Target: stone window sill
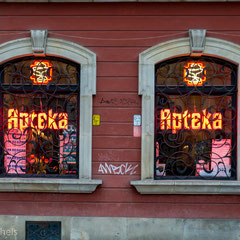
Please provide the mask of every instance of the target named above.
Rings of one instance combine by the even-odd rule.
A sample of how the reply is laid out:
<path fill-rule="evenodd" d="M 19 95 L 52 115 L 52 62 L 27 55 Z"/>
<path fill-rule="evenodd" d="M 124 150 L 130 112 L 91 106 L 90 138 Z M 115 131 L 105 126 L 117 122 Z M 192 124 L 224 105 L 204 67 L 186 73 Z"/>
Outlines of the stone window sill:
<path fill-rule="evenodd" d="M 131 185 L 135 187 L 139 193 L 144 194 L 231 194 L 240 195 L 240 182 L 236 181 L 207 181 L 203 180 L 193 181 L 184 181 L 180 180 L 178 181 L 170 180 L 172 181 L 166 180 L 142 180 L 138 181 L 131 181 Z"/>
<path fill-rule="evenodd" d="M 98 185 L 102 184 L 102 180 L 79 179 L 39 179 L 29 178 L 25 179 L 15 178 L 0 178 L 0 192 L 40 192 L 63 193 L 91 193 L 95 190 Z"/>

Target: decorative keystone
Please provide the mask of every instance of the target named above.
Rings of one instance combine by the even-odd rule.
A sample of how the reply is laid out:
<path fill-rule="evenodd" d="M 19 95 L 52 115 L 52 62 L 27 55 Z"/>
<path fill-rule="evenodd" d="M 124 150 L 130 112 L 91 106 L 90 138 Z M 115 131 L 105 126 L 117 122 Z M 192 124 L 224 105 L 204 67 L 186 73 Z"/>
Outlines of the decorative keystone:
<path fill-rule="evenodd" d="M 32 47 L 32 51 L 34 55 L 45 55 L 46 49 L 47 38 L 48 32 L 47 30 L 31 30 L 31 37 Z"/>
<path fill-rule="evenodd" d="M 206 29 L 189 29 L 189 35 L 190 45 L 190 49 L 191 53 L 203 53 L 205 45 L 206 33 Z"/>

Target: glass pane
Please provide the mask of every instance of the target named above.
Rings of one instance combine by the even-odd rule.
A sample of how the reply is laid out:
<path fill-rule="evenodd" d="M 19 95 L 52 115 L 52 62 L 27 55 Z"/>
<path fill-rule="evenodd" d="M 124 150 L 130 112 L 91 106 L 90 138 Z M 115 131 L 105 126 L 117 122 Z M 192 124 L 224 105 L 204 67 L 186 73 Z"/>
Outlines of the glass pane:
<path fill-rule="evenodd" d="M 61 222 L 26 222 L 26 240 L 61 240 Z"/>
<path fill-rule="evenodd" d="M 38 93 L 18 94 L 4 94 L 3 101 L 4 101 L 3 118 L 4 135 L 3 138 L 4 162 L 5 172 L 12 174 L 45 174 L 77 174 L 77 152 L 76 148 L 78 119 L 78 98 L 76 93 L 66 95 L 60 94 L 45 93 L 43 94 Z"/>
<path fill-rule="evenodd" d="M 197 59 L 182 58 L 177 61 L 171 61 L 165 62 L 161 64 L 158 64 L 156 72 L 156 86 L 164 86 L 167 88 L 170 86 L 193 86 L 197 87 L 204 86 L 229 86 L 235 84 L 231 80 L 234 73 L 232 65 L 225 62 L 224 63 L 217 61 L 213 61 L 215 60 L 207 58 Z"/>
<path fill-rule="evenodd" d="M 162 93 L 156 93 L 155 120 L 155 128 L 156 176 L 163 177 L 169 176 L 180 177 L 185 177 L 196 176 L 205 178 L 226 177 L 230 177 L 234 170 L 232 167 L 232 158 L 235 154 L 236 142 L 234 139 L 232 126 L 236 120 L 236 110 L 233 106 L 232 100 L 232 96 L 219 96 L 190 94 L 180 95 L 166 95 Z"/>
<path fill-rule="evenodd" d="M 51 86 L 60 85 L 76 85 L 78 80 L 78 72 L 75 66 L 68 63 L 63 62 L 54 60 L 40 59 L 29 59 L 27 60 L 13 63 L 9 63 L 5 64 L 4 69 L 4 84 L 26 85 L 32 86 L 32 85 L 41 87 L 47 85 Z"/>

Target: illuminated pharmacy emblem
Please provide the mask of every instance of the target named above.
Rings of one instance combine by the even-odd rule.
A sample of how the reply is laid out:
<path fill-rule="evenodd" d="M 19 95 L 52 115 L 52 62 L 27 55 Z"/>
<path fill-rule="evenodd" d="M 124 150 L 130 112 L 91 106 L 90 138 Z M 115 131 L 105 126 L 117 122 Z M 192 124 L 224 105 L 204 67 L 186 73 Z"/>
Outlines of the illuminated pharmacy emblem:
<path fill-rule="evenodd" d="M 30 77 L 31 80 L 33 80 L 34 84 L 48 84 L 48 82 L 52 80 L 52 69 L 53 65 L 48 61 L 35 60 L 30 66 L 32 70 L 32 74 Z"/>
<path fill-rule="evenodd" d="M 190 62 L 186 65 L 188 66 L 184 66 L 183 79 L 187 84 L 189 86 L 201 86 L 204 84 L 202 83 L 206 81 L 206 76 L 204 76 L 204 70 L 205 66 L 201 63 Z"/>
<path fill-rule="evenodd" d="M 197 112 L 189 113 L 188 110 L 187 110 L 182 113 L 171 113 L 170 109 L 162 109 L 160 112 L 160 128 L 161 130 L 165 130 L 172 129 L 172 133 L 176 133 L 177 130 L 183 129 L 187 129 L 200 130 L 200 129 L 213 130 L 222 129 L 222 114 L 220 113 L 214 113 L 212 114 L 206 111 L 206 109 L 203 110 L 202 113 Z"/>
<path fill-rule="evenodd" d="M 8 112 L 8 129 L 19 129 L 22 131 L 29 127 L 40 130 L 48 128 L 49 129 L 57 130 L 64 129 L 68 129 L 68 114 L 66 113 L 55 113 L 51 110 L 48 111 L 48 113 L 42 113 L 44 112 L 38 113 L 32 112 L 31 114 L 24 112 L 20 112 L 19 114 L 18 110 L 13 109 L 9 109 Z"/>

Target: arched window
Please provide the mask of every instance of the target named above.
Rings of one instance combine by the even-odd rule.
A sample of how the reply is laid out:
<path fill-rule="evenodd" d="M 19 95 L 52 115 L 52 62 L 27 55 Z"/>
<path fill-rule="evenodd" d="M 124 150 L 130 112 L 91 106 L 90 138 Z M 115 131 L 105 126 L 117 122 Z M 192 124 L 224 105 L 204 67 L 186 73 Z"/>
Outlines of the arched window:
<path fill-rule="evenodd" d="M 1 123 L 0 143 L 2 147 L 0 154 L 0 191 L 9 192 L 31 192 L 92 193 L 103 180 L 92 179 L 92 114 L 93 96 L 96 92 L 96 54 L 81 45 L 58 38 L 48 38 L 45 30 L 32 30 L 30 38 L 24 38 L 0 44 L 1 80 L 0 97 Z M 38 46 L 39 40 L 44 48 Z"/>
<path fill-rule="evenodd" d="M 130 182 L 142 194 L 240 194 L 239 147 L 239 114 L 240 108 L 238 95 L 239 83 L 240 46 L 231 42 L 215 38 L 206 37 L 203 52 L 196 54 L 191 54 L 191 39 L 187 37 L 176 39 L 161 43 L 146 50 L 139 55 L 139 94 L 142 98 L 142 124 L 141 147 L 141 179 Z"/>
<path fill-rule="evenodd" d="M 1 66 L 0 79 L 1 77 L 0 93 L 1 109 L 2 113 L 1 124 L 2 128 L 1 135 L 1 175 L 7 176 L 28 177 L 78 177 L 79 155 L 79 112 L 80 82 L 80 66 L 72 62 L 57 58 L 39 58 L 27 57 L 29 58 L 20 59 L 5 63 Z"/>
<path fill-rule="evenodd" d="M 210 57 L 193 58 L 187 57 L 183 57 L 162 62 L 157 64 L 155 74 L 155 179 L 236 179 L 236 175 L 237 121 L 237 67 L 229 62 Z"/>

